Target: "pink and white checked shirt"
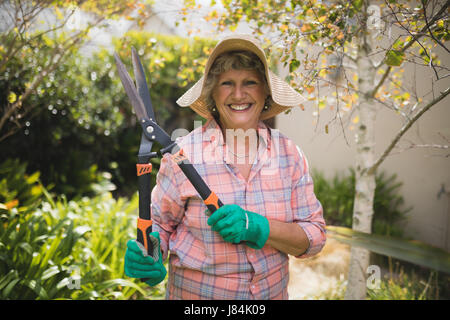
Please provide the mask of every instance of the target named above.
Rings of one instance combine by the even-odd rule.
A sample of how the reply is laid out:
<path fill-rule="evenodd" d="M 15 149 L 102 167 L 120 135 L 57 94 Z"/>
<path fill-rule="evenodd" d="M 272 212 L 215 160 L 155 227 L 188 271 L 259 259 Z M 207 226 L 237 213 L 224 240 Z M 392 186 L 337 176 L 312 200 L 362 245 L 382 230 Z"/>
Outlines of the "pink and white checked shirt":
<path fill-rule="evenodd" d="M 172 159 L 167 153 L 162 159 L 160 169 L 157 176 L 157 184 L 152 191 L 152 210 L 153 230 L 160 233 L 163 259 L 166 259 L 170 250 L 168 287 L 166 293 L 166 299 L 288 299 L 287 287 L 289 278 L 288 267 L 288 255 L 268 245 L 259 250 L 253 249 L 243 244 L 233 244 L 225 242 L 219 234 L 211 230 L 207 223 L 206 206 L 192 185 Z M 318 253 L 326 242 L 325 225 L 322 208 L 313 191 L 313 184 L 305 157 L 292 141 L 276 130 L 267 128 L 261 121 L 258 128 L 259 142 L 258 153 L 247 181 L 240 174 L 227 155 L 222 133 L 215 120 L 210 120 L 204 125 L 196 129 L 178 141 L 190 161 L 207 184 L 218 196 L 224 204 L 236 204 L 247 210 L 260 214 L 268 218 L 285 222 L 297 223 L 303 228 L 309 239 L 309 248 L 300 258 L 309 257 Z"/>

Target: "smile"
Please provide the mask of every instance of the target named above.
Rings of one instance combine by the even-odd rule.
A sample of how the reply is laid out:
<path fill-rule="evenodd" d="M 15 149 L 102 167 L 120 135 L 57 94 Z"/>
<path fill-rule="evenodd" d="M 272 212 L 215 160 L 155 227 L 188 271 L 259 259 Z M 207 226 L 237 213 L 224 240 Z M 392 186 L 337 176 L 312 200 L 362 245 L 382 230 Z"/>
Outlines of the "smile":
<path fill-rule="evenodd" d="M 228 105 L 232 110 L 237 111 L 244 111 L 250 108 L 253 105 L 250 103 L 246 104 L 238 104 L 240 105 L 234 104 L 230 104 Z"/>

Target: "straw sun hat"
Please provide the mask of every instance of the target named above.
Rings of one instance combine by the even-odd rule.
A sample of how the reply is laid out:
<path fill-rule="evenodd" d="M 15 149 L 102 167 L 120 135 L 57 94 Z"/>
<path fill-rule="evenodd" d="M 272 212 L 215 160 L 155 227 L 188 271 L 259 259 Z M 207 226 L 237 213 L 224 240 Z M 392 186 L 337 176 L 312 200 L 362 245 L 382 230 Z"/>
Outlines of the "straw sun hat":
<path fill-rule="evenodd" d="M 261 113 L 260 120 L 269 119 L 282 112 L 287 110 L 292 107 L 299 106 L 305 99 L 295 90 L 279 77 L 269 70 L 265 54 L 262 48 L 256 39 L 249 35 L 233 35 L 225 38 L 219 42 L 213 50 L 207 61 L 204 73 L 200 80 L 196 83 L 177 100 L 177 104 L 182 107 L 191 107 L 194 111 L 205 119 L 213 118 L 209 110 L 211 106 L 207 105 L 205 97 L 202 96 L 202 92 L 206 78 L 211 67 L 216 58 L 221 54 L 228 51 L 246 50 L 255 53 L 260 59 L 264 65 L 265 69 L 265 75 L 269 86 L 270 92 L 273 102 L 269 107 L 269 109 Z"/>

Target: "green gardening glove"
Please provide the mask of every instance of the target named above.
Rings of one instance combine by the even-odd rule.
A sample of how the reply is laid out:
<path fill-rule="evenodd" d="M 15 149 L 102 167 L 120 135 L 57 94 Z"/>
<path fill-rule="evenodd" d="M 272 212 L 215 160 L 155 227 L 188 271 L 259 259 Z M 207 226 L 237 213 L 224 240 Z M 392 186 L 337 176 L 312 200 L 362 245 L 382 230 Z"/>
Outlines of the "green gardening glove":
<path fill-rule="evenodd" d="M 148 255 L 143 245 L 142 245 L 135 240 L 129 240 L 127 243 L 127 248 L 125 256 L 125 262 L 124 266 L 126 276 L 134 278 L 144 278 L 146 283 L 151 286 L 154 286 L 163 281 L 167 273 L 166 269 L 163 264 L 161 251 L 160 248 L 160 238 L 158 232 L 152 232 L 149 237 L 153 237 L 152 242 L 156 243 L 158 250 L 154 252 L 159 252 L 155 258 Z"/>
<path fill-rule="evenodd" d="M 239 243 L 244 240 L 248 246 L 255 249 L 261 249 L 266 242 L 269 236 L 269 223 L 266 217 L 256 213 L 244 210 L 238 205 L 233 204 L 231 205 L 225 205 L 221 207 L 212 214 L 207 221 L 208 225 L 212 226 L 212 230 L 217 232 L 222 236 L 225 241 L 233 243 Z"/>

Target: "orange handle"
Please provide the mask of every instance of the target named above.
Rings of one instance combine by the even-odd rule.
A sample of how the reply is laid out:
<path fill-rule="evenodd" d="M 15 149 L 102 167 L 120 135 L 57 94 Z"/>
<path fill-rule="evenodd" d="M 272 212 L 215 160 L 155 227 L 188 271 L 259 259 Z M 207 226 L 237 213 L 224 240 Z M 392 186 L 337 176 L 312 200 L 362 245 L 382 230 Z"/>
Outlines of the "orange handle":
<path fill-rule="evenodd" d="M 148 255 L 152 256 L 153 250 L 152 245 L 150 239 L 150 234 L 152 230 L 152 220 L 150 220 L 138 218 L 137 225 L 137 239 L 139 242 L 143 244 L 147 251 Z"/>

